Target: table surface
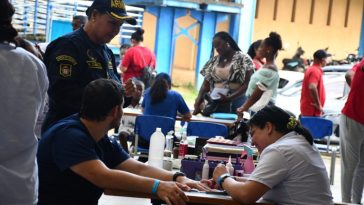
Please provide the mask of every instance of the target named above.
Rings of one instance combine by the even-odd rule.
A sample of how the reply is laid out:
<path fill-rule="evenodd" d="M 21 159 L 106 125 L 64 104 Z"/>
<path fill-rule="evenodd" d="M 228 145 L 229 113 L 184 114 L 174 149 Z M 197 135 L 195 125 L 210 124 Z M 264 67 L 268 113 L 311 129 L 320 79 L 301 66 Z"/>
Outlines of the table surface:
<path fill-rule="evenodd" d="M 197 115 L 192 115 L 192 117 L 190 121 L 196 121 L 209 122 L 223 124 L 229 127 L 233 126 L 235 122 L 235 120 L 219 119 L 208 117 Z M 143 114 L 141 110 L 140 109 L 128 108 L 123 108 L 123 111 L 124 115 L 129 116 L 138 116 Z M 176 120 L 181 120 L 182 118 L 178 116 L 177 116 Z"/>
<path fill-rule="evenodd" d="M 239 203 L 233 200 L 230 196 L 226 195 L 214 194 L 208 194 L 204 192 L 185 192 L 189 199 L 189 201 L 187 204 L 212 205 L 239 205 Z M 157 199 L 158 201 L 158 197 L 154 195 L 145 193 L 130 192 L 126 191 L 118 190 L 105 190 L 104 194 L 109 195 L 118 196 L 129 197 L 144 198 Z M 262 205 L 264 204 L 259 203 L 255 203 L 258 204 Z"/>

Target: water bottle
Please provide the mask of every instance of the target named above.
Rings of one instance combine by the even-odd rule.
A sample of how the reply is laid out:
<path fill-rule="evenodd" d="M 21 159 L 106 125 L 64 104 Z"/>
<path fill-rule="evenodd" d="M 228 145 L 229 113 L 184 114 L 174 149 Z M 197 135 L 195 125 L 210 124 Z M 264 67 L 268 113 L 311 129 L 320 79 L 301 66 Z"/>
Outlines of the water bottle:
<path fill-rule="evenodd" d="M 166 147 L 165 149 L 171 152 L 172 152 L 173 146 L 173 130 L 171 131 L 169 131 L 166 136 Z"/>
<path fill-rule="evenodd" d="M 187 153 L 188 151 L 188 147 L 187 136 L 182 136 L 182 140 L 180 141 L 179 148 L 178 158 L 181 159 L 183 159 Z"/>
<path fill-rule="evenodd" d="M 202 179 L 209 179 L 209 166 L 208 161 L 206 158 L 204 165 L 203 164 L 202 175 Z"/>
<path fill-rule="evenodd" d="M 165 142 L 166 140 L 164 135 L 161 131 L 161 128 L 156 128 L 156 130 L 152 135 L 150 139 L 149 151 L 148 162 L 149 165 L 160 168 L 163 168 L 163 164 L 164 148 Z"/>

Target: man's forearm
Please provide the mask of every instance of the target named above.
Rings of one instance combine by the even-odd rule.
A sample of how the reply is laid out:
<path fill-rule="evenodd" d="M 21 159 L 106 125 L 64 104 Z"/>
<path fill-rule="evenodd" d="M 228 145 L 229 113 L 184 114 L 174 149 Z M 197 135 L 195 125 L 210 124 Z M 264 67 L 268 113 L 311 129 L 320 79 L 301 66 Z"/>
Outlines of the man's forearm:
<path fill-rule="evenodd" d="M 145 165 L 142 170 L 141 170 L 139 175 L 144 176 L 150 177 L 152 178 L 156 178 L 165 181 L 172 181 L 173 175 L 173 173 L 169 171 L 163 170 L 165 169 L 156 168 L 152 166 L 147 166 Z"/>
<path fill-rule="evenodd" d="M 138 191 L 146 193 L 150 193 L 155 180 L 146 176 L 139 176 L 135 174 L 127 172 L 129 171 L 124 171 L 112 169 L 107 168 L 105 164 L 98 160 L 90 160 L 78 164 L 71 167 L 72 171 L 99 187 L 105 189 L 118 189 L 132 191 Z"/>
<path fill-rule="evenodd" d="M 171 181 L 173 177 L 173 173 L 165 170 L 163 169 L 152 167 L 140 162 L 133 159 L 130 159 L 125 162 L 119 165 L 116 169 L 122 170 L 133 173 L 137 175 L 144 176 L 152 178 L 157 178 L 166 181 Z"/>
<path fill-rule="evenodd" d="M 102 183 L 101 180 L 99 186 L 105 189 L 120 189 L 128 191 L 135 191 L 147 193 L 150 193 L 152 189 L 153 184 L 155 180 L 147 176 L 137 175 L 123 171 L 117 170 L 110 170 L 110 172 L 104 177 L 103 178 Z"/>

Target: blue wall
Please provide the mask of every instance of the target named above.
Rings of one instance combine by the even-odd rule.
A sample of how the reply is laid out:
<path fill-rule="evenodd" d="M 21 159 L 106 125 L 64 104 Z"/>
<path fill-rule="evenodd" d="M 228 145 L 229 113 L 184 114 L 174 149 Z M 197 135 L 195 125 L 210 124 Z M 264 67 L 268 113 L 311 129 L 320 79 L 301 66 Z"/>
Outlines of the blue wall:
<path fill-rule="evenodd" d="M 70 21 L 66 21 L 54 20 L 52 22 L 51 36 L 50 41 L 52 41 L 65 34 L 72 32 L 72 23 Z"/>
<path fill-rule="evenodd" d="M 211 58 L 212 44 L 213 37 L 216 32 L 216 27 L 218 23 L 230 19 L 229 32 L 237 42 L 242 28 L 239 27 L 242 17 L 241 13 L 243 8 L 239 5 L 229 5 L 218 3 L 212 3 L 206 4 L 204 9 L 201 7 L 202 3 L 196 2 L 165 0 L 125 0 L 124 2 L 128 5 L 136 6 L 141 5 L 145 5 L 145 10 L 155 16 L 157 20 L 155 44 L 155 52 L 157 60 L 157 71 L 171 74 L 174 56 L 175 44 L 176 39 L 181 35 L 185 36 L 198 46 L 195 75 L 196 75 L 195 82 L 196 88 L 199 89 L 203 81 L 203 78 L 200 72 L 204 65 Z M 180 16 L 184 16 L 189 12 L 191 17 L 195 18 L 198 21 L 186 28 L 179 27 L 176 21 Z M 189 35 L 188 30 L 197 25 L 200 25 L 199 37 L 197 40 L 193 37 Z M 233 3 L 241 3 L 241 0 L 234 0 Z M 248 33 L 251 29 L 243 30 Z"/>

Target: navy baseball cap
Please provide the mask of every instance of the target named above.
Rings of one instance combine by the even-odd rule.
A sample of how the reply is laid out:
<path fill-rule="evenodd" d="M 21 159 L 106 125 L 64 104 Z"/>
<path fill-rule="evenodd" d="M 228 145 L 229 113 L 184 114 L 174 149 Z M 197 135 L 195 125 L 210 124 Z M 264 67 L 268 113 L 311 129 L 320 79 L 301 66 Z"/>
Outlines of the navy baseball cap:
<path fill-rule="evenodd" d="M 104 11 L 108 14 L 113 18 L 118 20 L 122 20 L 132 25 L 136 25 L 136 23 L 137 23 L 135 18 L 131 16 L 128 16 L 125 7 L 123 0 L 94 0 L 91 6 L 86 10 L 86 14 L 88 14 L 94 9 L 101 10 L 99 11 Z"/>
<path fill-rule="evenodd" d="M 325 50 L 320 49 L 316 51 L 313 55 L 314 59 L 320 59 L 320 60 L 324 58 L 326 58 L 330 56 L 332 56 L 325 51 Z"/>

